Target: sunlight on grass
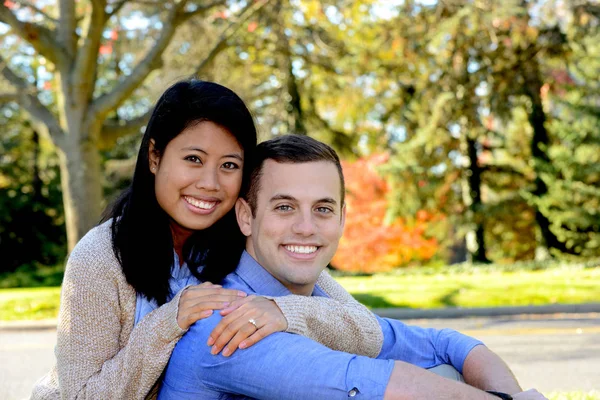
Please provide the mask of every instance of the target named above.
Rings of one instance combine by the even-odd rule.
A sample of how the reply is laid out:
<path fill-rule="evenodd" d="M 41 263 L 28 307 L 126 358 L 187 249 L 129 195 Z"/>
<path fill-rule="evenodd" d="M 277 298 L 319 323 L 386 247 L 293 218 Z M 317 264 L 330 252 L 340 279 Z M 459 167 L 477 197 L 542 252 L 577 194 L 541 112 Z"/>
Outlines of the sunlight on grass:
<path fill-rule="evenodd" d="M 0 320 L 38 320 L 52 318 L 56 318 L 58 313 L 60 298 L 60 288 L 56 287 L 50 288 L 36 288 L 6 289 L 0 290 Z"/>
<path fill-rule="evenodd" d="M 600 391 L 591 391 L 589 392 L 556 392 L 547 394 L 548 400 L 600 400 Z"/>
<path fill-rule="evenodd" d="M 371 307 L 378 308 L 389 307 L 428 308 L 453 307 L 482 307 L 538 305 L 596 302 L 600 301 L 598 290 L 600 286 L 600 268 L 575 270 L 552 270 L 509 272 L 485 272 L 473 274 L 405 275 L 379 275 L 356 277 L 340 277 L 335 279 L 360 301 Z"/>
<path fill-rule="evenodd" d="M 561 304 L 599 302 L 600 268 L 566 268 L 542 270 L 528 270 L 512 272 L 494 270 L 453 272 L 448 274 L 449 268 L 437 274 L 407 273 L 403 274 L 396 273 L 367 276 L 348 276 L 335 278 L 361 302 L 372 308 L 400 307 L 407 308 L 483 307 Z M 0 320 L 15 320 L 56 318 L 59 306 L 60 287 L 44 288 L 0 289 Z"/>

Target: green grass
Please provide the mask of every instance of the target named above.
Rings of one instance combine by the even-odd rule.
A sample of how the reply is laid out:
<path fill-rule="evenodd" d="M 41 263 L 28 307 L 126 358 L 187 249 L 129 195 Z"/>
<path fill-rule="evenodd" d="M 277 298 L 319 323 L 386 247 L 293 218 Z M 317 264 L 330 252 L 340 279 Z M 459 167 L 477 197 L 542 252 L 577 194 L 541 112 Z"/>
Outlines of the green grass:
<path fill-rule="evenodd" d="M 0 290 L 0 320 L 10 321 L 19 320 L 36 320 L 56 318 L 59 309 L 60 287 L 50 287 L 48 288 L 32 288 L 4 289 Z"/>
<path fill-rule="evenodd" d="M 559 303 L 600 302 L 600 268 L 554 268 L 540 271 L 529 270 L 512 272 L 493 270 L 475 270 L 451 273 L 426 274 L 422 273 L 386 274 L 368 276 L 338 277 L 338 281 L 361 302 L 373 308 L 400 307 L 407 308 L 472 307 L 543 305 Z"/>
<path fill-rule="evenodd" d="M 544 269 L 526 268 L 520 270 L 513 268 L 478 268 L 474 267 L 458 269 L 451 267 L 431 269 L 397 271 L 392 273 L 367 276 L 338 276 L 336 279 L 361 302 L 372 308 L 400 307 L 407 308 L 480 307 L 564 304 L 595 302 L 600 302 L 600 267 L 572 265 Z M 36 320 L 56 317 L 58 312 L 60 289 L 56 287 L 44 288 L 0 289 L 0 320 Z"/>
<path fill-rule="evenodd" d="M 591 391 L 589 392 L 559 392 L 546 394 L 549 400 L 600 400 L 600 391 Z"/>

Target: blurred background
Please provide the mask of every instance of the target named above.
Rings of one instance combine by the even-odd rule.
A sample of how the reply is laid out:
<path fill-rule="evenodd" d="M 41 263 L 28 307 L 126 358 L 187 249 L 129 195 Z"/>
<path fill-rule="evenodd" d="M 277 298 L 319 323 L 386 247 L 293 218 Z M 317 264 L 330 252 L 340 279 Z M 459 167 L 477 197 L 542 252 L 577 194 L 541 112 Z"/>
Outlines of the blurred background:
<path fill-rule="evenodd" d="M 262 140 L 288 133 L 309 135 L 332 145 L 341 155 L 347 182 L 348 215 L 344 237 L 331 266 L 334 276 L 358 299 L 374 309 L 440 309 L 477 307 L 585 305 L 597 313 L 566 327 L 562 322 L 497 332 L 497 348 L 527 383 L 545 390 L 576 390 L 569 394 L 555 394 L 551 399 L 597 399 L 599 357 L 590 360 L 599 344 L 600 260 L 600 1 L 588 0 L 2 0 L 0 10 L 0 322 L 49 320 L 44 338 L 5 333 L 0 351 L 8 361 L 0 376 L 9 398 L 28 393 L 33 382 L 52 365 L 53 332 L 66 256 L 78 240 L 99 221 L 103 209 L 129 184 L 143 131 L 156 100 L 171 84 L 190 75 L 220 83 L 237 91 L 253 112 Z M 16 379 L 10 366 L 29 359 Z M 543 347 L 537 355 L 530 355 L 532 341 Z M 527 337 L 515 348 L 516 335 L 541 334 Z M 578 342 L 560 335 L 576 333 Z"/>
<path fill-rule="evenodd" d="M 60 284 L 60 271 L 69 250 L 96 222 L 107 203 L 129 183 L 141 134 L 155 100 L 172 82 L 190 75 L 222 83 L 240 93 L 254 113 L 262 139 L 288 133 L 309 135 L 333 145 L 343 158 L 348 182 L 349 216 L 345 236 L 332 267 L 346 271 L 368 274 L 412 266 L 465 263 L 507 263 L 554 260 L 583 261 L 600 257 L 600 4 L 596 1 L 387 0 L 357 1 L 267 0 L 161 1 L 113 0 L 86 1 L 6 0 L 0 7 L 1 120 L 0 147 L 0 273 L 23 273 L 2 286 Z"/>

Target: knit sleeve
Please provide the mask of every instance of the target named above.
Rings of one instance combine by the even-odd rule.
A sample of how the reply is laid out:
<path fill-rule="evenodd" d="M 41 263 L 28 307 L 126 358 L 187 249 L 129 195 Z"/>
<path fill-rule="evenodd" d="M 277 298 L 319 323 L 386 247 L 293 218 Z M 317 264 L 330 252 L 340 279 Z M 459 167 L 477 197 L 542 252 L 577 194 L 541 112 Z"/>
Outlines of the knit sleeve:
<path fill-rule="evenodd" d="M 316 283 L 330 298 L 312 296 L 312 297 L 293 295 L 272 298 L 282 311 L 288 322 L 288 332 L 299 334 L 310 338 L 332 349 L 365 356 L 376 357 L 381 350 L 383 342 L 383 334 L 380 326 L 374 315 L 364 306 L 358 302 L 324 270 Z"/>
<path fill-rule="evenodd" d="M 94 238 L 93 231 L 83 238 L 68 260 L 61 295 L 61 303 L 58 322 L 56 355 L 58 379 L 61 397 L 65 399 L 142 399 L 149 393 L 161 375 L 176 343 L 184 332 L 177 323 L 177 316 L 179 296 L 150 313 L 134 327 L 124 325 L 124 321 L 131 321 L 127 316 L 135 310 L 134 292 L 132 287 L 127 285 L 110 247 L 102 246 L 107 237 Z"/>

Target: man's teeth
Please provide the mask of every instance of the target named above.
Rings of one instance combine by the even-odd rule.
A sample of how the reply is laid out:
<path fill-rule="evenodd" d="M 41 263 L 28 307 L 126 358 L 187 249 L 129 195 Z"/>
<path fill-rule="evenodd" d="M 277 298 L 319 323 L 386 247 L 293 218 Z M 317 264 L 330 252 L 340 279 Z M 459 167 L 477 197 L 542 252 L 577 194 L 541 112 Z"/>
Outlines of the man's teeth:
<path fill-rule="evenodd" d="M 209 202 L 198 200 L 194 198 L 187 196 L 183 198 L 189 203 L 194 206 L 198 208 L 205 209 L 205 210 L 212 209 L 216 204 L 216 202 Z"/>
<path fill-rule="evenodd" d="M 305 254 L 309 254 L 313 253 L 317 251 L 317 246 L 292 246 L 288 245 L 284 247 L 289 251 L 295 253 Z"/>

